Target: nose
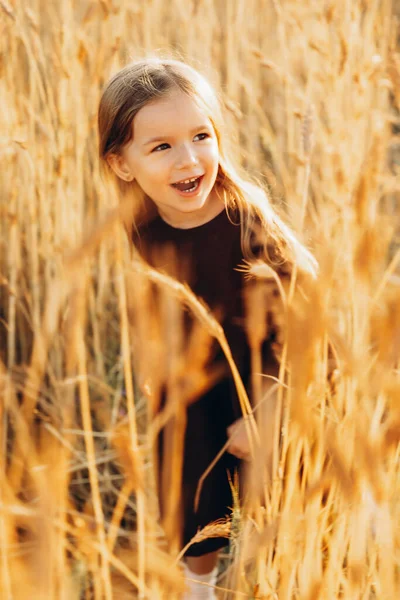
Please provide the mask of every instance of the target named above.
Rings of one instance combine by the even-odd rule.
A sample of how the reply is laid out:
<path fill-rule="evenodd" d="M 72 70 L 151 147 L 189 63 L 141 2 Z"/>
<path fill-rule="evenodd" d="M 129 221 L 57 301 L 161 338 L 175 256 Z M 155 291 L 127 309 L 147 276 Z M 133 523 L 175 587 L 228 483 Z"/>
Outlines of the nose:
<path fill-rule="evenodd" d="M 182 146 L 180 147 L 177 159 L 176 166 L 178 169 L 182 169 L 196 165 L 198 162 L 198 158 L 195 150 L 192 145 L 188 144 L 182 144 Z"/>

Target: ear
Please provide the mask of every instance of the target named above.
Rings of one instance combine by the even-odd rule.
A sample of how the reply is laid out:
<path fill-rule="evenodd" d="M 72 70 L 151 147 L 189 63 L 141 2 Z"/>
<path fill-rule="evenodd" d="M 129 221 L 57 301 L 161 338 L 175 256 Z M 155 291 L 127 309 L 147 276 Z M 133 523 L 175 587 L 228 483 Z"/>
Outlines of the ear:
<path fill-rule="evenodd" d="M 119 178 L 127 182 L 133 182 L 134 176 L 126 162 L 122 156 L 113 152 L 112 154 L 108 155 L 106 160 L 110 167 Z"/>

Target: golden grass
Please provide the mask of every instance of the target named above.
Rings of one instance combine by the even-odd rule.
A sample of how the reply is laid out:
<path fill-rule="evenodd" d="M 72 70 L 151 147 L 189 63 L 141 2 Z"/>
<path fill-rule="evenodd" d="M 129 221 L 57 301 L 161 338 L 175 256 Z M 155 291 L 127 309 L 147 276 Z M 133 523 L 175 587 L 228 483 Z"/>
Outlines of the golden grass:
<path fill-rule="evenodd" d="M 273 404 L 257 375 L 260 358 L 262 299 L 249 297 L 248 335 L 253 351 L 253 394 L 268 419 L 276 424 L 271 448 L 258 444 L 267 438 L 263 419 L 250 417 L 254 459 L 248 469 L 249 492 L 245 505 L 235 508 L 230 529 L 231 552 L 219 593 L 221 598 L 306 599 L 393 599 L 399 597 L 400 513 L 399 501 L 400 373 L 399 202 L 399 143 L 400 73 L 395 14 L 399 2 L 366 0 L 313 2 L 245 0 L 121 2 L 12 2 L 1 0 L 0 152 L 2 161 L 0 188 L 0 391 L 1 405 L 0 540 L 0 598 L 178 598 L 183 589 L 176 503 L 179 487 L 184 412 L 177 398 L 194 401 L 219 373 L 203 373 L 212 338 L 216 338 L 230 361 L 230 352 L 219 324 L 187 288 L 130 260 L 119 219 L 124 209 L 102 182 L 97 159 L 95 127 L 97 106 L 102 85 L 128 59 L 159 48 L 181 51 L 222 88 L 238 156 L 251 175 L 266 180 L 276 201 L 284 200 L 287 217 L 301 238 L 313 247 L 321 267 L 318 283 L 302 282 L 301 294 L 281 288 L 281 304 L 275 308 L 281 331 L 279 392 Z M 169 474 L 173 481 L 168 520 L 160 527 L 152 470 L 156 431 L 173 420 L 182 424 L 171 431 Z M 191 341 L 181 337 L 182 304 L 193 313 L 198 324 Z M 172 327 L 167 328 L 151 309 L 155 285 Z M 271 275 L 255 265 L 252 274 L 267 279 L 254 293 L 267 298 Z M 162 381 L 168 381 L 169 403 L 155 421 Z M 252 412 L 234 364 L 229 361 L 246 414 Z M 192 356 L 190 374 L 184 372 L 182 355 Z M 133 368 L 142 374 L 133 387 Z"/>

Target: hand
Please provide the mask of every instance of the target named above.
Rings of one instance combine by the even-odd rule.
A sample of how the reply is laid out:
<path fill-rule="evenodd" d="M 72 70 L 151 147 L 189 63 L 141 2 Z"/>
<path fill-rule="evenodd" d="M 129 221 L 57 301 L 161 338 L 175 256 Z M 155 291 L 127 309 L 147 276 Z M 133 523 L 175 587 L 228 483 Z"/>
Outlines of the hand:
<path fill-rule="evenodd" d="M 234 422 L 227 428 L 228 442 L 227 451 L 240 459 L 249 460 L 251 457 L 250 445 L 245 425 L 244 418 L 242 417 Z"/>

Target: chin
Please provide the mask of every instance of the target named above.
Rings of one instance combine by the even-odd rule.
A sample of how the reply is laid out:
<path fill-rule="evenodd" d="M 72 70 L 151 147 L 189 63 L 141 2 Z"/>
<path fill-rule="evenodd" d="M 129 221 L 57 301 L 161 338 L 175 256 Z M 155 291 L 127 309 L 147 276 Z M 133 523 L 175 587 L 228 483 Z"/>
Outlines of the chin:
<path fill-rule="evenodd" d="M 169 209 L 173 209 L 186 212 L 196 210 L 202 209 L 206 204 L 207 198 L 199 197 L 194 197 L 192 198 L 182 199 L 180 202 L 169 205 L 168 206 Z"/>
<path fill-rule="evenodd" d="M 177 209 L 180 210 L 181 212 L 190 213 L 197 212 L 204 208 L 204 203 L 205 205 L 204 201 L 203 203 L 193 206 L 185 206 L 181 208 Z"/>

